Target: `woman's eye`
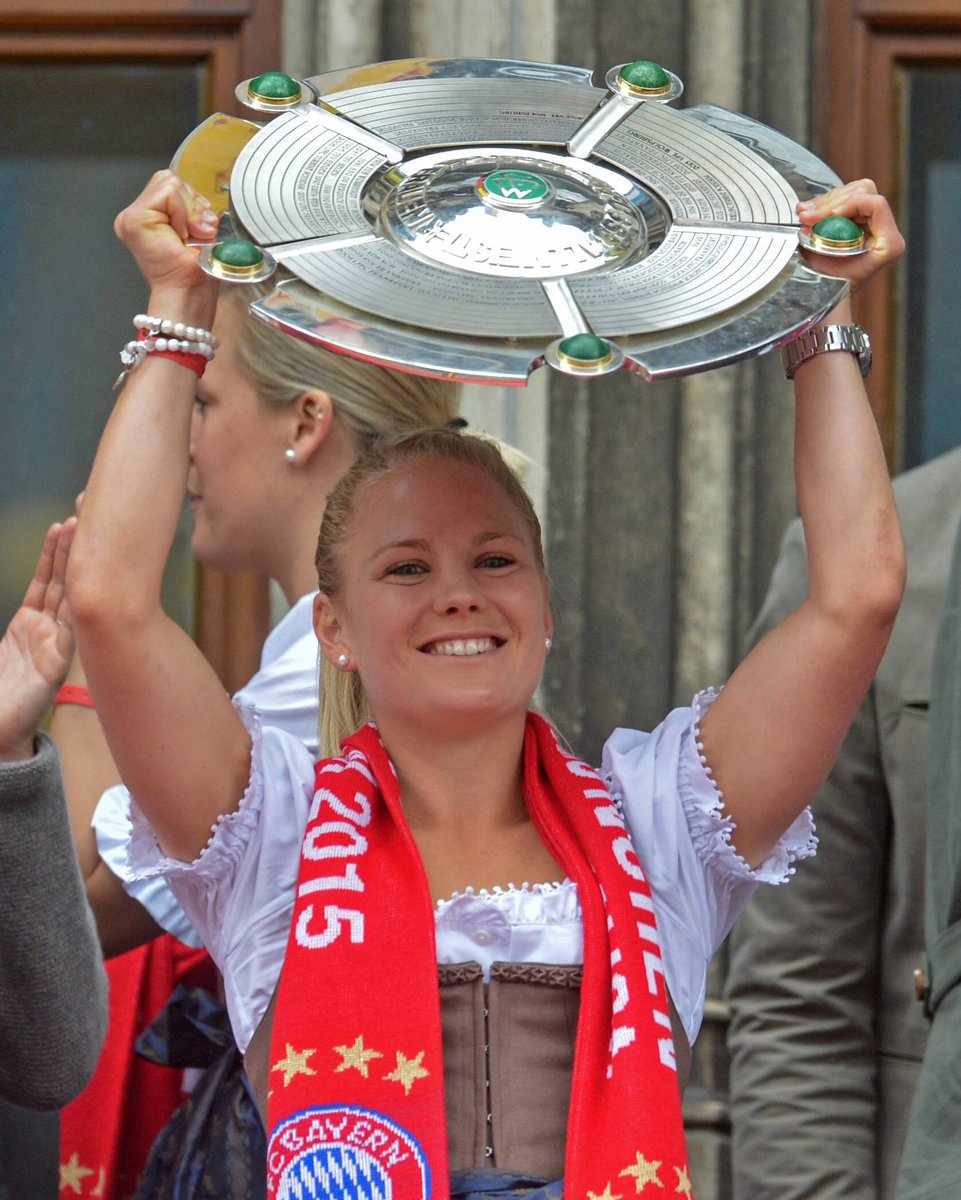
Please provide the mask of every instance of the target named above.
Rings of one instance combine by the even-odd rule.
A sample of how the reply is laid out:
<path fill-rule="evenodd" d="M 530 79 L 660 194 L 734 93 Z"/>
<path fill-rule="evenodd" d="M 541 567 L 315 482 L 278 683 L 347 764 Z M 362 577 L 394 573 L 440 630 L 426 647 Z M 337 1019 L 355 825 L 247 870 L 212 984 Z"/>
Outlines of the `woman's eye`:
<path fill-rule="evenodd" d="M 508 556 L 496 554 L 492 554 L 484 557 L 480 562 L 479 566 L 491 569 L 502 568 L 508 566 L 513 565 L 515 560 Z"/>
<path fill-rule="evenodd" d="M 421 563 L 413 562 L 403 562 L 393 566 L 388 570 L 387 574 L 397 576 L 414 576 L 423 573 L 425 569 Z"/>

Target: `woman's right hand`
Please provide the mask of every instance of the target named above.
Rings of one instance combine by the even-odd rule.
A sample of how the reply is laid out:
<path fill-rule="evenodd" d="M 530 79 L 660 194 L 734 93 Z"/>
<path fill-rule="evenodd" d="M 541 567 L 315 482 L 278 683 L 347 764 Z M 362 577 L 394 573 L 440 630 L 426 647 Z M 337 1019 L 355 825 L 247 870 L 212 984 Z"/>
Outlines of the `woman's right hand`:
<path fill-rule="evenodd" d="M 168 168 L 154 174 L 140 195 L 116 217 L 114 225 L 115 233 L 131 253 L 152 292 L 201 289 L 216 291 L 217 283 L 202 271 L 198 262 L 200 251 L 185 244 L 187 240 L 213 240 L 217 230 L 217 218 L 206 199 Z"/>

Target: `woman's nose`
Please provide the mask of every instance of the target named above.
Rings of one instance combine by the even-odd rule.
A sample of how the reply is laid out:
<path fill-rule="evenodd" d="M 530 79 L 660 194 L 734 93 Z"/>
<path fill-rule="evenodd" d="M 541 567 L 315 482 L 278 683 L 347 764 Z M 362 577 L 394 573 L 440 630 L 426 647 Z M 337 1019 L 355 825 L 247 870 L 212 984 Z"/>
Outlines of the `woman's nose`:
<path fill-rule="evenodd" d="M 436 596 L 435 605 L 438 611 L 450 614 L 461 611 L 474 612 L 479 610 L 482 603 L 480 594 L 475 581 L 469 573 L 453 572 L 442 578 Z"/>

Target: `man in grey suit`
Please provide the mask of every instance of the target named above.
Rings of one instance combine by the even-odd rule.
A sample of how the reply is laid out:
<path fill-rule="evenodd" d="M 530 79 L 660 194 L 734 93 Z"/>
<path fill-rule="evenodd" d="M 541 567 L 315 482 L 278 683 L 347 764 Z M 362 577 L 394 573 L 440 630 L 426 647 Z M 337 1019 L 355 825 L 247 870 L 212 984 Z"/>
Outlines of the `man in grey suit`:
<path fill-rule="evenodd" d="M 923 983 L 925 1006 L 932 1024 L 909 1123 L 897 1191 L 898 1200 L 956 1200 L 961 1194 L 961 941 L 961 533 L 960 529 L 937 634 L 932 678 L 925 903 L 925 943 L 927 951 Z"/>
<path fill-rule="evenodd" d="M 928 707 L 937 617 L 945 594 L 951 550 L 961 515 L 961 448 L 898 478 L 895 487 L 908 555 L 908 588 L 886 653 L 828 779 L 813 804 L 820 845 L 817 858 L 800 865 L 792 885 L 754 898 L 733 932 L 726 995 L 732 1014 L 730 1033 L 734 1200 L 892 1200 L 908 1115 L 927 1035 L 927 1020 L 915 993 L 913 972 L 923 964 L 923 891 Z M 807 589 L 806 559 L 800 525 L 789 528 L 765 603 L 751 636 L 756 639 L 799 604 Z"/>

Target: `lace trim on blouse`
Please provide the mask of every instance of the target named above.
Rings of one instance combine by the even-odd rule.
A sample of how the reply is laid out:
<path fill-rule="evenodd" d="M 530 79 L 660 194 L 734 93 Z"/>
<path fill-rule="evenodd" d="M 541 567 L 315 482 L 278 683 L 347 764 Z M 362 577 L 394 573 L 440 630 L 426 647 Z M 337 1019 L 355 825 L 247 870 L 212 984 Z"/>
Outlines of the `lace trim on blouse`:
<path fill-rule="evenodd" d="M 690 763 L 682 762 L 680 771 L 681 797 L 699 858 L 708 866 L 720 868 L 721 874 L 773 884 L 783 883 L 795 873 L 794 862 L 816 854 L 817 843 L 811 811 L 807 807 L 781 836 L 770 854 L 757 868 L 753 868 L 735 849 L 731 839 L 737 825 L 725 810 L 723 793 L 717 784 L 705 755 L 699 729 L 704 717 L 719 694 L 712 687 L 695 695 L 692 706 L 693 717 L 689 736 L 693 743 L 704 774 L 713 790 L 713 802 L 705 808 L 701 787 L 701 802 L 689 805 L 688 798 L 693 790 Z"/>
<path fill-rule="evenodd" d="M 554 881 L 530 883 L 526 881 L 519 886 L 509 882 L 506 888 L 496 885 L 489 889 L 469 886 L 462 890 L 455 891 L 448 897 L 437 900 L 435 907 L 435 915 L 439 916 L 454 904 L 465 900 L 486 902 L 495 905 L 500 897 L 506 897 L 526 895 L 543 896 L 572 889 L 576 892 L 576 885 L 569 877 L 561 881 Z"/>
<path fill-rule="evenodd" d="M 260 821 L 260 800 L 263 790 L 263 761 L 262 717 L 258 707 L 234 700 L 234 704 L 251 739 L 251 765 L 247 786 L 238 808 L 231 812 L 219 815 L 211 827 L 209 839 L 195 860 L 187 862 L 165 856 L 160 848 L 155 833 L 133 798 L 131 802 L 131 831 L 127 853 L 128 865 L 138 879 L 148 879 L 155 876 L 175 877 L 179 874 L 195 874 L 198 866 L 203 863 L 207 875 L 214 882 L 232 877 L 244 854 L 251 836 L 256 834 Z M 257 799 L 248 803 L 249 796 Z"/>

